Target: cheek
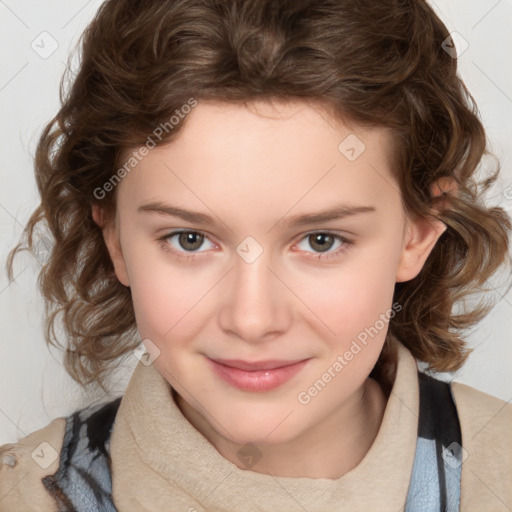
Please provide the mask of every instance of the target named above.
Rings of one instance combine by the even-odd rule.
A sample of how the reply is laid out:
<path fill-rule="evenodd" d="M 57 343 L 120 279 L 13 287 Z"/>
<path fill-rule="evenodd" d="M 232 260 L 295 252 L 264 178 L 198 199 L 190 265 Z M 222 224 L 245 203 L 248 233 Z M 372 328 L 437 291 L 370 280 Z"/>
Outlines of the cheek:
<path fill-rule="evenodd" d="M 300 287 L 300 295 L 304 302 L 316 315 L 316 322 L 321 321 L 325 326 L 325 331 L 335 344 L 338 339 L 343 339 L 348 342 L 366 329 L 374 325 L 391 308 L 395 281 L 395 269 L 397 258 L 396 251 L 380 246 L 378 250 L 374 245 L 348 259 L 346 264 L 340 265 L 339 269 L 332 269 L 314 276 Z M 382 328 L 380 321 L 377 326 Z"/>
<path fill-rule="evenodd" d="M 200 325 L 198 317 L 201 311 L 201 305 L 207 298 L 208 292 L 215 282 L 214 276 L 204 276 L 199 272 L 171 262 L 169 257 L 163 254 L 149 256 L 134 248 L 127 259 L 130 277 L 130 286 L 138 330 L 142 338 L 149 338 L 159 346 L 164 345 L 166 340 L 173 338 L 178 339 L 190 337 Z"/>

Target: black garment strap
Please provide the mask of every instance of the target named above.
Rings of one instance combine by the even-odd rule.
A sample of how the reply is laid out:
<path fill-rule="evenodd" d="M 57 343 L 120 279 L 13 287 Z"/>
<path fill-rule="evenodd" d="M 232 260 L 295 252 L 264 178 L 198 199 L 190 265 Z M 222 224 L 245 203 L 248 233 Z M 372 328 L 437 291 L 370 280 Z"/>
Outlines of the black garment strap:
<path fill-rule="evenodd" d="M 53 474 L 42 478 L 42 482 L 57 503 L 58 512 L 117 512 L 112 497 L 110 447 L 110 436 L 122 396 L 103 404 L 94 404 L 78 411 L 66 418 L 65 434 L 61 451 L 59 469 Z"/>
<path fill-rule="evenodd" d="M 448 449 L 453 460 L 460 458 L 462 447 L 461 431 L 456 406 L 453 399 L 450 383 L 444 382 L 418 371 L 420 398 L 420 406 L 418 428 L 418 437 L 435 441 L 439 484 L 441 511 L 447 511 L 447 500 L 446 461 Z"/>

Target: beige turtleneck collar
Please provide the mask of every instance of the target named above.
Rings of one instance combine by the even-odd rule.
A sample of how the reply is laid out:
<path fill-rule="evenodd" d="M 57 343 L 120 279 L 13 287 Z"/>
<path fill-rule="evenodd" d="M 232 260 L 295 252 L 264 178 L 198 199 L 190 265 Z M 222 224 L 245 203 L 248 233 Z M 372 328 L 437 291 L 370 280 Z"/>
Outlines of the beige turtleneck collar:
<path fill-rule="evenodd" d="M 413 465 L 417 436 L 419 397 L 416 361 L 407 349 L 395 339 L 398 346 L 398 363 L 396 377 L 378 434 L 366 456 L 356 467 L 338 479 L 322 479 L 277 477 L 239 468 L 224 458 L 206 438 L 185 418 L 172 398 L 170 386 L 153 365 L 138 364 L 129 383 L 117 414 L 111 440 L 113 498 L 119 512 L 143 511 L 148 512 L 180 511 L 187 512 L 242 512 L 249 511 L 310 512 L 336 510 L 397 512 L 404 508 Z"/>

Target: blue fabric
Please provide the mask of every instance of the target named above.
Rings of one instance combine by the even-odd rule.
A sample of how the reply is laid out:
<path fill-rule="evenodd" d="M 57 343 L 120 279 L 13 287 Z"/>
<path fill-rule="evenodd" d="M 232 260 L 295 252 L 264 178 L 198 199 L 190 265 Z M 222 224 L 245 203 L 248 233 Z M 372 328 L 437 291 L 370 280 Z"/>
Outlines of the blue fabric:
<path fill-rule="evenodd" d="M 418 425 L 418 438 L 414 463 L 406 505 L 406 512 L 457 512 L 460 507 L 460 485 L 462 458 L 462 444 L 460 426 L 451 385 L 436 379 L 424 373 L 418 372 L 420 397 L 420 403 Z"/>
<path fill-rule="evenodd" d="M 436 440 L 422 438 L 418 439 L 410 486 L 406 506 L 406 512 L 437 512 L 441 510 L 439 472 L 437 466 Z M 459 512 L 461 464 L 460 453 L 454 453 L 445 447 L 443 454 L 447 496 L 446 512 Z"/>
<path fill-rule="evenodd" d="M 61 451 L 59 468 L 56 473 L 42 479 L 43 483 L 55 499 L 59 507 L 59 512 L 116 512 L 111 493 L 110 433 L 113 427 L 115 415 L 120 402 L 120 398 L 105 404 L 96 404 L 83 409 L 70 416 L 66 420 L 65 433 Z"/>
<path fill-rule="evenodd" d="M 416 453 L 406 506 L 407 512 L 427 512 L 440 510 L 439 478 L 435 445 L 435 441 L 430 439 L 418 438 Z"/>

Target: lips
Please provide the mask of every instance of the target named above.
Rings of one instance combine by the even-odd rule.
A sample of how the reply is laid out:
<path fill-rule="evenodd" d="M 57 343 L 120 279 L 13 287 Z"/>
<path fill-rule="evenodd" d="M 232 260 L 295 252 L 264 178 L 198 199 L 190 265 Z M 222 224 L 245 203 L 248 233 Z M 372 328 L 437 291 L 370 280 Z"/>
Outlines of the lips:
<path fill-rule="evenodd" d="M 271 360 L 251 362 L 241 360 L 209 359 L 208 360 L 215 374 L 225 382 L 232 386 L 245 391 L 258 392 L 269 391 L 278 387 L 291 379 L 304 368 L 309 359 L 299 360 Z"/>
<path fill-rule="evenodd" d="M 296 364 L 300 362 L 300 360 L 271 360 L 256 362 L 249 362 L 241 360 L 217 359 L 211 359 L 218 363 L 229 367 L 247 371 L 252 372 L 252 371 L 269 370 L 284 367 L 290 366 Z"/>

